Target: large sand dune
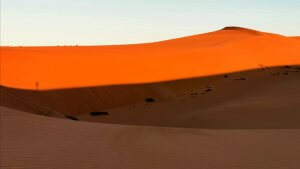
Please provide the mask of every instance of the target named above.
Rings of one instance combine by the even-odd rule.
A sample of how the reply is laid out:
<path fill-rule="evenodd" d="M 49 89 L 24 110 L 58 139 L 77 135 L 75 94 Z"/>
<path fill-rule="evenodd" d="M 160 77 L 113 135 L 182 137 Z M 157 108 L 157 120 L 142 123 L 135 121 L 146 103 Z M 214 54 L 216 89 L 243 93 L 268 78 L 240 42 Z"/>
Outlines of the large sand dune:
<path fill-rule="evenodd" d="M 163 169 L 174 168 L 235 169 L 299 169 L 300 148 L 300 42 L 298 37 L 288 37 L 237 27 L 227 27 L 218 31 L 160 42 L 132 45 L 94 46 L 26 47 L 1 47 L 0 126 L 0 168 L 26 168 L 30 169 L 51 168 L 122 168 L 126 169 L 151 168 Z"/>
<path fill-rule="evenodd" d="M 212 75 L 254 69 L 258 68 L 262 65 L 267 66 L 292 65 L 300 64 L 300 43 L 297 39 L 243 28 L 227 27 L 219 31 L 176 39 L 153 43 L 133 45 L 95 46 L 72 46 L 50 47 L 1 47 L 1 85 L 18 88 L 31 89 L 53 89 L 64 88 L 85 87 L 109 85 L 154 82 Z"/>

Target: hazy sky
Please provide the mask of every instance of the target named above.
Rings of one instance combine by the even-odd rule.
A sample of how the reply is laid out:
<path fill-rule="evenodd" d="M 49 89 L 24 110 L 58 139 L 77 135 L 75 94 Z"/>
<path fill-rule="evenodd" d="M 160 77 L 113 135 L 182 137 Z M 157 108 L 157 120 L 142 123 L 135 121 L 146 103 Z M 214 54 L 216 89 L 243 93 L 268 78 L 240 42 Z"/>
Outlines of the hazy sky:
<path fill-rule="evenodd" d="M 277 33 L 289 36 L 294 35 L 300 35 L 300 0 L 1 0 L 1 45 L 92 45 L 113 44 L 138 43 L 162 40 L 216 30 L 229 25 L 241 26 L 260 30 L 264 31 Z"/>

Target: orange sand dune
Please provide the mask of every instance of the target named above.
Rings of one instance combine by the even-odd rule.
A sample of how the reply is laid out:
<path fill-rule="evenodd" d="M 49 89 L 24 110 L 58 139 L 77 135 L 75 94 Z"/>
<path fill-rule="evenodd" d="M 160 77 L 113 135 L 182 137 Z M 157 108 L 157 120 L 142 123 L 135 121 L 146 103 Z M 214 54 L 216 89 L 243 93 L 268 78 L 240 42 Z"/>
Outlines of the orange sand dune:
<path fill-rule="evenodd" d="M 153 43 L 130 45 L 96 46 L 73 46 L 51 47 L 1 47 L 1 85 L 17 88 L 30 89 L 36 89 L 38 84 L 38 89 L 50 89 L 81 87 L 106 85 L 152 82 L 194 77 L 198 77 L 257 68 L 261 66 L 295 65 L 300 64 L 300 42 L 295 38 L 290 38 L 278 35 L 261 32 L 243 28 L 231 27 L 227 27 L 221 30 L 209 33 Z"/>
<path fill-rule="evenodd" d="M 290 37 L 298 40 L 300 40 L 300 36 L 292 36 L 294 37 Z"/>

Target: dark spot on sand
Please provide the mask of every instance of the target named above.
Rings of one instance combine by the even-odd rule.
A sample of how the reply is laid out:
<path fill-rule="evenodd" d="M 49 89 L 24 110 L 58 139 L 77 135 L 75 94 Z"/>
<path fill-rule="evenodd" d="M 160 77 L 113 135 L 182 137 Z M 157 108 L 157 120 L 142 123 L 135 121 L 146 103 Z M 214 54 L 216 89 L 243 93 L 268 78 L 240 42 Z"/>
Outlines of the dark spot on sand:
<path fill-rule="evenodd" d="M 109 115 L 109 113 L 107 112 L 90 112 L 90 115 L 93 116 L 105 115 Z"/>
<path fill-rule="evenodd" d="M 270 73 L 271 75 L 280 76 L 280 73 L 278 72 L 274 73 Z"/>
<path fill-rule="evenodd" d="M 224 75 L 225 78 L 228 78 L 228 75 Z"/>
<path fill-rule="evenodd" d="M 213 89 L 209 89 L 205 90 L 205 92 L 211 92 L 212 90 Z"/>
<path fill-rule="evenodd" d="M 156 101 L 152 98 L 146 98 L 145 101 L 148 102 L 154 102 Z"/>
<path fill-rule="evenodd" d="M 237 79 L 233 79 L 236 80 L 247 80 L 244 78 L 235 78 Z"/>
<path fill-rule="evenodd" d="M 284 68 L 291 69 L 293 68 L 289 66 L 284 66 Z"/>
<path fill-rule="evenodd" d="M 71 120 L 73 120 L 78 121 L 79 119 L 73 116 L 67 115 L 65 117 Z"/>

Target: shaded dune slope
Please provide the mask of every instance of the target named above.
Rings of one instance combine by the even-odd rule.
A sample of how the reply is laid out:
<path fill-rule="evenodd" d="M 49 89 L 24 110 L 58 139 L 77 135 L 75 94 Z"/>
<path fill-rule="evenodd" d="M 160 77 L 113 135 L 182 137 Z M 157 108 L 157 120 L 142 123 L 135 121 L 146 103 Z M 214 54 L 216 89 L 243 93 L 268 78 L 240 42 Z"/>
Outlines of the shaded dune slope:
<path fill-rule="evenodd" d="M 15 109 L 40 114 L 56 117 L 62 117 L 68 115 L 84 121 L 100 122 L 133 125 L 204 128 L 244 129 L 257 128 L 263 128 L 267 129 L 276 128 L 300 128 L 300 66 L 286 66 L 269 68 L 263 67 L 260 69 L 213 76 L 145 84 L 125 85 L 82 88 L 67 89 L 43 91 L 23 90 L 1 87 L 1 105 Z M 91 116 L 89 112 L 108 112 L 107 116 Z M 155 102 L 146 102 L 146 98 L 152 98 Z"/>

